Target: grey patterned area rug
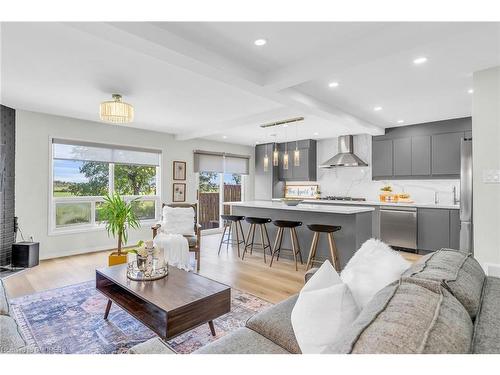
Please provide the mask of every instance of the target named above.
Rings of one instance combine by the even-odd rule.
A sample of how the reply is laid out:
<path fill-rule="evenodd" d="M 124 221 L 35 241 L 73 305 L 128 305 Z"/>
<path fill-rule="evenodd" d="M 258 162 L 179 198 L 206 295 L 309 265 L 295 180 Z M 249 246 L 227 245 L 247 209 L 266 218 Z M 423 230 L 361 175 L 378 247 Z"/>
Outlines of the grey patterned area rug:
<path fill-rule="evenodd" d="M 14 317 L 18 323 L 27 342 L 35 347 L 40 353 L 99 353 L 106 354 L 126 352 L 130 347 L 154 337 L 154 333 L 114 303 L 107 321 L 103 319 L 107 298 L 96 290 L 94 281 L 73 285 L 17 298 L 10 301 Z M 190 353 L 207 344 L 244 325 L 247 319 L 272 304 L 254 296 L 232 289 L 232 297 L 231 312 L 214 321 L 217 337 L 212 337 L 207 323 L 168 341 L 168 344 L 179 353 Z"/>

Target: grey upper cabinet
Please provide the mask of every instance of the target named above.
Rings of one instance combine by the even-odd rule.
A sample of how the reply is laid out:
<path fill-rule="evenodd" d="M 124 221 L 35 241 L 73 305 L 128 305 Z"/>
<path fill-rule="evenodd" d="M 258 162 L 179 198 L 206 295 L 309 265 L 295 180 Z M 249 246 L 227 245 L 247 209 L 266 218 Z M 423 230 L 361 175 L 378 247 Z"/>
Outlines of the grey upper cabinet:
<path fill-rule="evenodd" d="M 459 178 L 460 172 L 460 150 L 461 140 L 464 136 L 470 138 L 472 134 L 471 130 L 472 122 L 471 117 L 439 121 L 434 122 L 386 129 L 385 135 L 372 137 L 372 178 L 375 180 L 415 178 L 420 179 Z"/>
<path fill-rule="evenodd" d="M 408 137 L 406 138 L 393 139 L 393 160 L 394 176 L 408 176 L 412 174 L 412 139 Z"/>
<path fill-rule="evenodd" d="M 417 246 L 419 250 L 424 250 L 433 251 L 450 247 L 450 210 L 444 209 L 429 209 L 418 209 L 417 220 L 418 231 L 417 238 Z"/>
<path fill-rule="evenodd" d="M 289 142 L 286 144 L 287 148 L 284 143 L 279 144 L 280 158 L 278 169 L 278 179 L 281 181 L 315 181 L 317 178 L 317 173 L 316 140 L 301 140 L 297 142 Z M 286 148 L 288 150 L 289 158 L 288 169 L 283 169 L 283 157 Z M 294 152 L 297 147 L 299 149 L 300 157 L 300 162 L 299 166 L 294 166 Z"/>
<path fill-rule="evenodd" d="M 372 145 L 372 177 L 389 177 L 393 175 L 393 140 L 373 140 Z"/>
<path fill-rule="evenodd" d="M 257 174 L 261 174 L 265 173 L 264 170 L 264 160 L 266 152 L 266 147 L 268 148 L 268 152 L 269 152 L 270 145 L 263 144 L 261 145 L 257 145 L 255 148 L 255 173 Z M 270 156 L 268 153 L 268 158 Z"/>
<path fill-rule="evenodd" d="M 461 140 L 464 136 L 464 132 L 456 132 L 452 133 L 438 134 L 432 136 L 432 175 L 460 175 L 460 148 Z"/>
<path fill-rule="evenodd" d="M 411 165 L 411 176 L 427 176 L 431 174 L 431 136 L 416 136 L 411 138 Z"/>

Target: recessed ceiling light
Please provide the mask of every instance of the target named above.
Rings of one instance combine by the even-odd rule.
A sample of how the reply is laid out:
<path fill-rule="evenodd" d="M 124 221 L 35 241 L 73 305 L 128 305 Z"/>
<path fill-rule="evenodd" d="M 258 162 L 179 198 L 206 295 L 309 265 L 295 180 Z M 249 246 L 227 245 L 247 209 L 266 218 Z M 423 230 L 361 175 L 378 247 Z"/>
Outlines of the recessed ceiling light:
<path fill-rule="evenodd" d="M 223 139 L 227 139 L 227 136 L 225 135 L 222 136 Z"/>
<path fill-rule="evenodd" d="M 473 89 L 469 89 L 467 92 L 470 94 L 473 94 L 474 92 L 474 90 Z"/>
<path fill-rule="evenodd" d="M 414 64 L 419 65 L 424 63 L 427 62 L 427 58 L 425 57 L 419 57 L 413 60 L 413 62 Z"/>
<path fill-rule="evenodd" d="M 381 111 L 383 108 L 381 106 L 377 106 L 372 109 L 375 111 Z"/>
<path fill-rule="evenodd" d="M 320 134 L 318 132 L 314 132 L 313 135 L 316 136 Z"/>
<path fill-rule="evenodd" d="M 404 123 L 404 120 L 398 120 L 397 123 L 400 124 Z"/>
<path fill-rule="evenodd" d="M 260 38 L 256 40 L 255 39 L 254 44 L 257 46 L 262 46 L 266 44 L 267 42 L 267 40 L 262 38 Z"/>
<path fill-rule="evenodd" d="M 331 82 L 327 85 L 331 88 L 334 88 L 339 86 L 339 83 L 337 82 Z"/>

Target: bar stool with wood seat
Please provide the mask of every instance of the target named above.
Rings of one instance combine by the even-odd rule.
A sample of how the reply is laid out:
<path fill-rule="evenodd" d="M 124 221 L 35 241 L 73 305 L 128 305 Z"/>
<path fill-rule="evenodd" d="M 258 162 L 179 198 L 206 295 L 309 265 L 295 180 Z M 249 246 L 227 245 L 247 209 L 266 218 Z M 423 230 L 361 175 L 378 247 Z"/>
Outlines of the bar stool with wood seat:
<path fill-rule="evenodd" d="M 296 228 L 301 226 L 302 222 L 298 221 L 280 220 L 276 220 L 272 222 L 278 229 L 272 253 L 272 259 L 271 257 L 270 267 L 271 267 L 276 254 L 276 261 L 279 261 L 280 250 L 289 250 L 293 252 L 295 264 L 296 271 L 298 271 L 297 254 L 298 254 L 300 259 L 300 263 L 303 264 Z M 284 232 L 287 227 L 290 231 L 290 236 L 292 248 L 290 249 L 282 248 L 282 244 Z"/>
<path fill-rule="evenodd" d="M 245 238 L 241 224 L 241 222 L 244 218 L 244 216 L 234 215 L 220 215 L 224 223 L 224 230 L 219 246 L 218 255 L 220 255 L 221 248 L 223 244 L 226 244 L 226 251 L 228 251 L 229 244 L 230 246 L 236 245 L 238 253 L 237 253 L 240 258 L 240 245 L 241 243 L 245 244 Z M 236 234 L 236 240 L 231 236 L 232 230 L 234 224 L 234 231 Z M 241 231 L 241 237 L 239 236 Z"/>
<path fill-rule="evenodd" d="M 310 268 L 314 263 L 319 263 L 323 262 L 315 259 L 320 233 L 326 233 L 328 238 L 330 254 L 333 265 L 337 272 L 340 272 L 340 263 L 338 254 L 333 234 L 335 232 L 341 230 L 341 226 L 330 225 L 316 224 L 307 225 L 308 229 L 314 232 L 313 238 L 307 263 L 306 270 Z"/>
<path fill-rule="evenodd" d="M 250 224 L 249 229 L 247 233 L 245 247 L 242 256 L 243 261 L 248 248 L 250 248 L 250 254 L 252 254 L 253 247 L 256 245 L 260 246 L 263 250 L 264 257 L 264 261 L 266 264 L 266 249 L 269 248 L 270 253 L 272 256 L 272 249 L 270 243 L 269 236 L 267 231 L 266 224 L 271 222 L 271 218 L 249 217 L 245 217 L 245 221 Z M 258 225 L 260 229 L 261 240 L 260 244 L 254 242 L 255 232 Z M 267 244 L 265 243 L 267 239 Z"/>

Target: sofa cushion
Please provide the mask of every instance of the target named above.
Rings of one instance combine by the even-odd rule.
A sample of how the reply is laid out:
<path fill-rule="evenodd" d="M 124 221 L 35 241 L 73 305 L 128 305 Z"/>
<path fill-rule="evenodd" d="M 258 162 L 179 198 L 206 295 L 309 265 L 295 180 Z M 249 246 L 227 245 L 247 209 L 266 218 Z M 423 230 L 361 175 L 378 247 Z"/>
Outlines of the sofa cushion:
<path fill-rule="evenodd" d="M 127 353 L 132 354 L 176 354 L 165 342 L 163 342 L 160 338 L 156 337 L 136 345 L 129 349 Z"/>
<path fill-rule="evenodd" d="M 245 327 L 243 327 L 209 344 L 194 352 L 194 354 L 289 354 L 286 350 L 252 330 Z"/>
<path fill-rule="evenodd" d="M 295 295 L 273 306 L 266 309 L 250 318 L 246 323 L 246 327 L 260 334 L 280 346 L 287 351 L 294 354 L 301 353 L 299 346 L 295 337 L 291 321 L 291 313 L 299 295 Z"/>
<path fill-rule="evenodd" d="M 0 315 L 9 315 L 9 306 L 5 289 L 2 280 L 0 280 Z"/>
<path fill-rule="evenodd" d="M 0 315 L 0 353 L 15 353 L 21 351 L 25 348 L 26 344 L 19 331 L 18 326 L 14 319 L 9 316 L 5 315 Z"/>
<path fill-rule="evenodd" d="M 473 353 L 484 354 L 491 353 L 500 354 L 500 278 L 492 277 L 487 277 L 485 281 L 481 306 L 475 321 L 475 327 L 473 343 Z"/>
<path fill-rule="evenodd" d="M 442 281 L 454 296 L 459 300 L 469 313 L 473 320 L 476 316 L 479 308 L 482 288 L 485 279 L 485 275 L 479 263 L 474 259 L 470 253 L 449 249 L 441 249 L 422 258 L 403 275 L 406 277 L 415 277 L 424 279 Z"/>
<path fill-rule="evenodd" d="M 388 354 L 411 353 L 470 353 L 473 330 L 472 322 L 467 312 L 457 299 L 442 286 L 440 282 L 415 279 L 402 279 L 384 288 L 372 299 L 352 325 L 350 329 L 335 343 L 326 349 L 323 353 L 384 353 Z"/>

